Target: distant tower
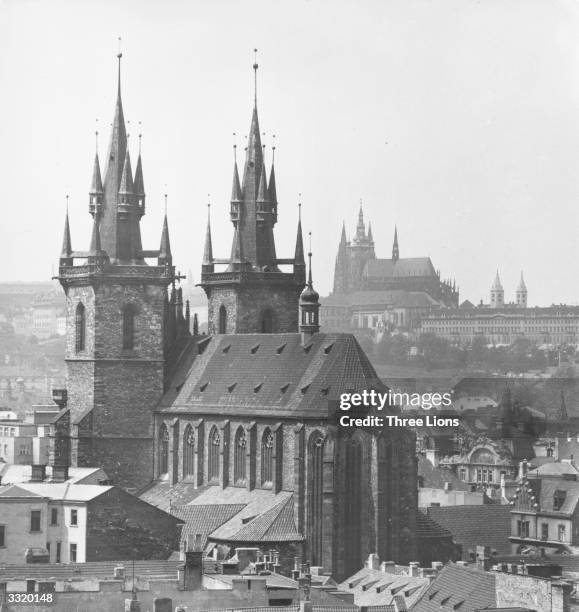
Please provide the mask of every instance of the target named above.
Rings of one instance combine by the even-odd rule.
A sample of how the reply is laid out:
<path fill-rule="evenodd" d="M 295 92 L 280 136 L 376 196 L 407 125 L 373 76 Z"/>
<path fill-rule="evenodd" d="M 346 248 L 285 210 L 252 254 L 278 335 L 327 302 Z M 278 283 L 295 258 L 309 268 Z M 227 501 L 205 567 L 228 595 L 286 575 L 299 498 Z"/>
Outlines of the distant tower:
<path fill-rule="evenodd" d="M 397 228 L 395 225 L 395 230 L 393 243 L 392 254 L 392 259 L 393 263 L 396 263 L 399 259 L 399 249 L 397 232 Z"/>
<path fill-rule="evenodd" d="M 255 98 L 242 181 L 240 184 L 237 163 L 235 159 L 230 212 L 230 218 L 235 228 L 230 259 L 218 260 L 213 257 L 210 226 L 208 222 L 201 283 L 209 301 L 208 324 L 209 333 L 259 333 L 298 332 L 298 303 L 300 294 L 305 284 L 305 264 L 300 220 L 298 225 L 294 258 L 288 259 L 279 259 L 276 254 L 273 229 L 277 221 L 277 200 L 274 164 L 273 158 L 268 182 L 258 119 L 257 103 Z M 292 266 L 292 271 L 286 272 L 280 270 L 279 265 Z M 217 264 L 226 264 L 226 269 L 221 271 L 214 270 Z M 255 62 L 254 69 L 256 75 L 258 66 Z"/>
<path fill-rule="evenodd" d="M 65 357 L 67 372 L 68 411 L 63 411 L 55 428 L 59 449 L 66 445 L 70 450 L 70 457 L 53 457 L 60 462 L 68 461 L 74 466 L 102 466 L 114 482 L 123 486 L 140 487 L 149 482 L 153 475 L 153 411 L 164 391 L 166 360 L 175 348 L 180 334 L 186 335 L 185 320 L 179 308 L 166 214 L 163 223 L 159 250 L 144 251 L 141 244 L 140 221 L 145 212 L 145 195 L 142 164 L 140 152 L 133 178 L 121 98 L 119 53 L 119 79 L 116 104 L 104 182 L 101 178 L 98 151 L 94 160 L 92 183 L 89 193 L 89 213 L 94 217 L 89 251 L 72 251 L 67 214 L 58 278 L 65 292 L 67 327 Z M 172 300 L 167 296 L 170 284 L 174 287 Z"/>
<path fill-rule="evenodd" d="M 495 279 L 491 288 L 490 295 L 490 306 L 493 308 L 499 308 L 504 306 L 504 290 L 501 283 L 498 270 L 497 270 Z"/>
<path fill-rule="evenodd" d="M 527 302 L 528 294 L 526 285 L 523 276 L 522 270 L 521 272 L 520 280 L 516 290 L 516 301 L 517 307 L 523 308 L 527 308 Z"/>
<path fill-rule="evenodd" d="M 319 316 L 320 303 L 319 302 L 319 295 L 313 287 L 312 274 L 312 255 L 311 251 L 308 253 L 309 263 L 308 282 L 306 287 L 300 295 L 300 311 L 301 313 L 300 328 L 303 343 L 306 344 L 308 338 L 320 331 Z"/>
<path fill-rule="evenodd" d="M 370 226 L 368 234 L 366 232 L 362 205 L 361 201 L 355 235 L 349 247 L 350 270 L 349 271 L 350 276 L 348 290 L 353 290 L 360 289 L 362 285 L 362 274 L 367 261 L 375 259 L 374 243 Z"/>

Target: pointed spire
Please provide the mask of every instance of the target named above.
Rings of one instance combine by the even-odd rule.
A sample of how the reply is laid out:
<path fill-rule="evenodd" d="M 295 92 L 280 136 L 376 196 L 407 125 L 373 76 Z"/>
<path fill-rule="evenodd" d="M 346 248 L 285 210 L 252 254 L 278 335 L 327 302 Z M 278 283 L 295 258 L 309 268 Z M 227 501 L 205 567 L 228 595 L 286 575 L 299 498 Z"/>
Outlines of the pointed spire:
<path fill-rule="evenodd" d="M 257 199 L 258 202 L 268 202 L 268 191 L 265 164 L 262 164 Z"/>
<path fill-rule="evenodd" d="M 340 246 L 345 246 L 347 242 L 346 231 L 345 225 L 345 221 L 343 219 L 342 231 L 341 233 Z"/>
<path fill-rule="evenodd" d="M 160 250 L 158 260 L 159 265 L 166 265 L 164 264 L 172 265 L 172 256 L 170 242 L 169 232 L 168 228 L 167 209 L 167 194 L 165 194 L 165 212 L 160 245 Z"/>
<path fill-rule="evenodd" d="M 205 244 L 204 253 L 202 264 L 204 266 L 212 266 L 213 264 L 212 239 L 211 235 L 210 214 L 210 205 L 208 202 L 208 211 L 207 224 Z"/>
<path fill-rule="evenodd" d="M 369 242 L 373 242 L 373 238 L 371 224 L 369 221 L 368 226 L 368 240 Z"/>
<path fill-rule="evenodd" d="M 197 313 L 194 313 L 193 320 L 193 336 L 198 336 L 199 334 L 199 330 L 198 317 Z"/>
<path fill-rule="evenodd" d="M 234 234 L 231 256 L 231 263 L 241 264 L 243 260 L 243 253 L 241 235 L 237 227 L 235 227 Z"/>
<path fill-rule="evenodd" d="M 142 198 L 145 196 L 145 192 L 143 176 L 142 163 L 141 154 L 139 145 L 139 152 L 137 164 L 134 177 L 133 190 L 134 194 Z M 140 140 L 140 134 L 139 137 Z"/>
<path fill-rule="evenodd" d="M 91 241 L 89 251 L 89 255 L 94 257 L 98 256 L 102 254 L 101 242 L 98 215 L 95 215 L 93 219 L 93 226 L 92 230 Z"/>
<path fill-rule="evenodd" d="M 122 176 L 119 188 L 119 194 L 128 195 L 132 195 L 134 192 L 134 188 L 132 171 L 130 157 L 130 153 L 127 147 L 124 164 Z"/>
<path fill-rule="evenodd" d="M 523 271 L 521 271 L 520 280 L 517 289 L 518 292 L 526 292 L 527 290 L 523 275 Z"/>
<path fill-rule="evenodd" d="M 299 214 L 298 219 L 298 224 L 296 242 L 294 260 L 294 265 L 305 265 L 304 251 L 303 242 L 302 230 L 301 217 L 301 201 L 298 205 Z"/>
<path fill-rule="evenodd" d="M 243 199 L 241 187 L 239 177 L 237 162 L 235 160 L 234 167 L 233 182 L 232 187 L 231 202 L 241 202 Z"/>
<path fill-rule="evenodd" d="M 362 201 L 360 199 L 360 204 L 358 220 L 357 229 L 357 234 L 360 233 L 361 235 L 365 235 L 365 227 L 363 213 Z"/>
<path fill-rule="evenodd" d="M 99 195 L 104 193 L 102 180 L 101 177 L 100 166 L 98 152 L 96 152 L 95 155 L 93 167 L 93 171 L 91 184 L 90 195 Z"/>
<path fill-rule="evenodd" d="M 399 258 L 399 248 L 397 230 L 397 226 L 395 226 L 395 230 L 394 237 L 392 253 L 392 261 L 397 262 Z M 440 272 L 439 275 L 440 277 Z"/>
<path fill-rule="evenodd" d="M 496 275 L 496 276 L 491 289 L 497 291 L 502 291 L 503 289 L 500 279 L 498 270 L 497 268 Z"/>
<path fill-rule="evenodd" d="M 269 181 L 269 199 L 275 206 L 277 203 L 276 183 L 275 176 L 274 163 L 272 162 Z"/>
<path fill-rule="evenodd" d="M 71 238 L 70 233 L 69 222 L 68 201 L 69 197 L 67 194 L 66 199 L 66 207 L 65 224 L 64 229 L 62 246 L 61 253 L 61 258 L 69 258 L 72 253 Z"/>

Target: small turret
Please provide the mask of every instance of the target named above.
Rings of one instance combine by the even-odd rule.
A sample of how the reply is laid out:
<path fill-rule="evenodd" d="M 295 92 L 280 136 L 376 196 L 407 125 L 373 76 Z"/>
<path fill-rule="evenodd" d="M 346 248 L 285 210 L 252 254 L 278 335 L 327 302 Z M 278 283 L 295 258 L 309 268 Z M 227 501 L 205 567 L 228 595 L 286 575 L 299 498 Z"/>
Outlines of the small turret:
<path fill-rule="evenodd" d="M 161 240 L 160 244 L 160 248 L 158 260 L 158 265 L 163 266 L 172 266 L 172 255 L 171 250 L 167 216 L 167 212 L 165 211 Z M 166 200 L 166 194 L 165 197 Z"/>
<path fill-rule="evenodd" d="M 299 302 L 301 315 L 300 322 L 300 331 L 302 335 L 302 343 L 306 344 L 309 338 L 320 331 L 319 316 L 319 311 L 320 305 L 318 292 L 313 288 L 312 273 L 312 254 L 310 249 L 308 256 L 309 261 L 308 282 L 306 288 L 302 291 Z"/>
<path fill-rule="evenodd" d="M 133 187 L 133 191 L 142 216 L 145 212 L 145 192 L 143 174 L 142 165 L 141 150 L 140 152 L 141 144 L 141 136 L 139 133 L 139 152 L 135 174 Z"/>
<path fill-rule="evenodd" d="M 132 205 L 132 203 L 134 192 L 134 187 L 129 149 L 127 147 L 121 180 L 119 188 L 119 208 Z"/>
<path fill-rule="evenodd" d="M 301 216 L 301 202 L 298 205 L 299 214 L 298 212 L 298 224 L 296 240 L 294 259 L 294 274 L 302 276 L 305 283 L 305 263 L 303 241 L 302 233 Z"/>
<path fill-rule="evenodd" d="M 93 173 L 89 195 L 89 211 L 93 216 L 96 214 L 101 214 L 102 210 L 104 193 L 100 169 L 99 156 L 98 158 L 98 151 L 95 156 L 93 167 Z"/>
<path fill-rule="evenodd" d="M 205 244 L 204 253 L 202 263 L 202 273 L 209 273 L 214 271 L 212 244 L 211 228 L 210 221 L 210 204 L 208 204 L 208 213 Z"/>

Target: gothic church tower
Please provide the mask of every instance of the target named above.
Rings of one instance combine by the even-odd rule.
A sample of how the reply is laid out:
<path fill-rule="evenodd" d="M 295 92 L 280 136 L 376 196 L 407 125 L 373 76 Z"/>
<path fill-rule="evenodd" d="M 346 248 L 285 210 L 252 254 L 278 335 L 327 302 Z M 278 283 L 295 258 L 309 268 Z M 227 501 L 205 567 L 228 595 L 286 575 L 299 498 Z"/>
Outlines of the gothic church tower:
<path fill-rule="evenodd" d="M 179 337 L 188 335 L 188 322 L 183 314 L 181 290 L 176 288 L 166 214 L 161 234 L 160 249 L 147 251 L 141 248 L 140 220 L 145 213 L 145 193 L 140 150 L 134 176 L 132 170 L 121 97 L 120 78 L 121 54 L 119 54 L 119 78 L 115 113 L 103 182 L 98 152 L 95 156 L 88 211 L 94 219 L 89 251 L 73 251 L 67 214 L 58 278 L 66 294 L 67 335 L 66 340 L 67 391 L 68 403 L 55 426 L 56 439 L 52 461 L 79 466 L 102 466 L 115 484 L 139 487 L 151 480 L 153 467 L 153 427 L 152 412 L 163 393 L 166 363 Z M 169 299 L 168 286 L 173 284 L 173 294 Z"/>
<path fill-rule="evenodd" d="M 227 259 L 213 258 L 210 224 L 208 220 L 201 284 L 207 295 L 209 304 L 208 317 L 209 333 L 269 333 L 298 331 L 298 299 L 305 284 L 305 262 L 301 226 L 299 221 L 294 258 L 283 259 L 277 258 L 273 231 L 277 220 L 278 208 L 274 162 L 272 161 L 268 182 L 261 140 L 256 100 L 255 98 L 242 181 L 240 183 L 237 160 L 234 165 L 230 215 L 234 228 L 231 256 Z M 292 266 L 292 272 L 281 271 L 279 265 Z M 223 266 L 220 271 L 215 270 L 218 265 Z M 259 67 L 254 63 L 255 74 Z"/>

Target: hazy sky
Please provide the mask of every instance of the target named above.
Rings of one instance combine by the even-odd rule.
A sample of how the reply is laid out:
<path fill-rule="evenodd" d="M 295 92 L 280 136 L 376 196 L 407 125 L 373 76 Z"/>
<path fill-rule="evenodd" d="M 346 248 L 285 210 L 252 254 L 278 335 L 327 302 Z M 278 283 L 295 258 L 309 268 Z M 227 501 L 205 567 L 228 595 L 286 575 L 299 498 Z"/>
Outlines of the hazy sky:
<path fill-rule="evenodd" d="M 275 132 L 279 220 L 276 230 L 278 257 L 293 255 L 299 191 L 303 194 L 304 229 L 313 232 L 314 282 L 323 295 L 330 289 L 342 218 L 352 235 L 360 198 L 372 225 L 378 256 L 389 257 L 395 222 L 398 226 L 401 257 L 429 255 L 443 276 L 455 276 L 463 298 L 485 299 L 498 266 L 508 300 L 513 298 L 521 268 L 525 271 L 530 303 L 579 302 L 579 223 L 579 2 L 519 0 L 263 1 L 150 1 L 6 0 L 0 3 L 0 246 L 0 280 L 47 280 L 59 254 L 66 196 L 69 192 L 73 249 L 87 249 L 90 236 L 88 196 L 94 150 L 95 118 L 99 120 L 101 160 L 105 158 L 115 101 L 117 36 L 123 36 L 123 106 L 130 125 L 132 154 L 137 152 L 137 122 L 142 120 L 144 172 L 148 210 L 142 222 L 144 248 L 158 248 L 162 220 L 164 184 L 168 184 L 170 229 L 175 262 L 198 281 L 205 229 L 207 193 L 211 193 L 214 254 L 228 256 L 233 232 L 228 215 L 232 173 L 232 132 L 237 132 L 240 154 L 250 123 L 253 93 L 253 47 L 259 48 L 258 109 L 269 161 L 271 137 Z"/>

